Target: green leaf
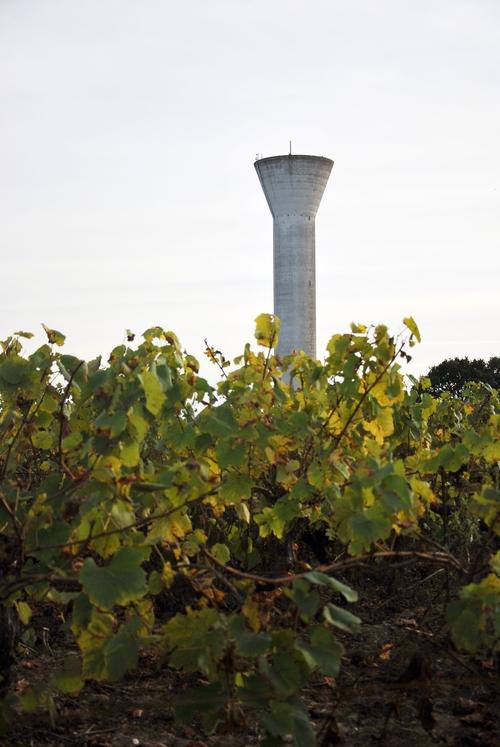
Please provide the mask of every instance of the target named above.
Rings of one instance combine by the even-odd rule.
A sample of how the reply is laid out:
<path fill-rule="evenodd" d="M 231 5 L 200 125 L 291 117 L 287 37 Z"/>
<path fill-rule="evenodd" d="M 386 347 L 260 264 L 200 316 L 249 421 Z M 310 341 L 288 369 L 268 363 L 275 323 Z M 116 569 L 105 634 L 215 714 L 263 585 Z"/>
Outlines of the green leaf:
<path fill-rule="evenodd" d="M 75 449 L 81 445 L 82 441 L 82 434 L 79 432 L 74 432 L 62 439 L 62 445 L 63 451 L 71 451 Z"/>
<path fill-rule="evenodd" d="M 317 742 L 314 729 L 307 713 L 304 709 L 296 707 L 293 715 L 292 728 L 292 735 L 294 739 L 294 745 L 297 747 L 316 747 Z"/>
<path fill-rule="evenodd" d="M 496 574 L 496 575 L 500 577 L 500 550 L 494 554 L 490 559 L 490 564 L 493 570 Z"/>
<path fill-rule="evenodd" d="M 192 524 L 188 514 L 181 509 L 168 516 L 154 521 L 148 535 L 148 543 L 159 539 L 166 542 L 175 544 L 179 538 L 181 539 L 192 530 Z"/>
<path fill-rule="evenodd" d="M 106 666 L 106 677 L 111 681 L 116 681 L 122 678 L 125 673 L 135 668 L 137 664 L 139 649 L 138 643 L 123 626 L 119 631 L 107 644 L 104 650 Z"/>
<path fill-rule="evenodd" d="M 136 404 L 132 410 L 128 414 L 128 419 L 134 430 L 138 440 L 142 442 L 146 436 L 149 429 L 149 424 L 143 416 L 142 408 L 140 405 Z"/>
<path fill-rule="evenodd" d="M 227 503 L 238 503 L 242 500 L 248 499 L 251 495 L 252 481 L 251 477 L 249 475 L 241 474 L 234 472 L 229 472 L 224 475 L 223 481 L 219 490 L 219 494 L 222 500 Z"/>
<path fill-rule="evenodd" d="M 175 713 L 177 719 L 183 723 L 191 724 L 199 717 L 201 717 L 203 725 L 207 733 L 211 733 L 216 727 L 219 721 L 223 716 L 223 711 L 230 697 L 226 687 L 222 682 L 215 682 L 200 687 L 187 689 L 184 693 L 176 698 Z"/>
<path fill-rule="evenodd" d="M 291 733 L 293 728 L 292 716 L 293 708 L 287 703 L 272 701 L 270 704 L 270 710 L 259 713 L 259 719 L 268 733 L 274 736 L 285 736 Z"/>
<path fill-rule="evenodd" d="M 93 608 L 88 596 L 82 592 L 73 601 L 72 609 L 71 630 L 75 635 L 89 625 Z"/>
<path fill-rule="evenodd" d="M 53 434 L 49 431 L 38 431 L 32 435 L 32 442 L 35 447 L 46 450 L 51 448 L 53 444 Z"/>
<path fill-rule="evenodd" d="M 22 337 L 26 339 L 30 339 L 34 337 L 34 334 L 30 332 L 20 331 L 18 331 L 13 333 L 15 336 Z"/>
<path fill-rule="evenodd" d="M 170 665 L 175 668 L 181 668 L 188 672 L 194 672 L 198 671 L 205 675 L 211 675 L 217 671 L 219 662 L 226 650 L 228 644 L 227 633 L 222 624 L 223 619 L 214 609 L 205 609 L 198 611 L 190 611 L 186 614 L 177 614 L 168 622 L 164 629 L 165 641 L 165 647 L 170 652 L 169 659 Z"/>
<path fill-rule="evenodd" d="M 341 663 L 341 657 L 344 649 L 340 642 L 335 639 L 331 632 L 322 626 L 318 626 L 312 633 L 310 643 L 303 641 L 297 641 L 296 647 L 302 654 L 311 670 L 318 668 L 325 675 L 334 677 L 338 675 Z"/>
<path fill-rule="evenodd" d="M 314 461 L 309 467 L 307 471 L 307 477 L 309 484 L 316 488 L 320 490 L 324 489 L 328 477 L 324 469 L 321 465 Z"/>
<path fill-rule="evenodd" d="M 108 565 L 100 567 L 97 566 L 93 558 L 86 558 L 79 575 L 83 589 L 88 595 L 93 604 L 104 610 L 110 610 L 115 605 L 125 605 L 130 602 L 141 598 L 147 591 L 147 582 L 146 575 L 140 564 L 144 557 L 144 551 L 130 547 L 124 547 L 119 550 Z"/>
<path fill-rule="evenodd" d="M 264 711 L 259 714 L 259 719 L 268 733 L 274 737 L 285 737 L 290 734 L 293 736 L 293 744 L 297 747 L 315 747 L 317 743 L 314 731 L 306 711 L 299 705 L 295 702 L 291 703 L 278 701 L 271 701 L 269 705 L 269 710 Z"/>
<path fill-rule="evenodd" d="M 12 357 L 3 361 L 0 365 L 0 379 L 9 384 L 17 386 L 24 382 L 29 372 L 29 364 L 22 358 L 16 357 Z"/>
<path fill-rule="evenodd" d="M 123 465 L 130 468 L 134 467 L 138 465 L 140 461 L 140 453 L 139 444 L 135 441 L 129 440 L 121 446 L 120 454 L 121 460 Z"/>
<path fill-rule="evenodd" d="M 139 379 L 142 385 L 146 399 L 146 407 L 149 412 L 155 416 L 159 414 L 165 400 L 165 396 L 158 378 L 153 372 L 145 370 L 140 374 Z"/>
<path fill-rule="evenodd" d="M 127 426 L 127 415 L 122 411 L 111 415 L 104 411 L 96 418 L 95 423 L 96 428 L 99 432 L 109 436 L 109 437 L 114 438 L 120 435 L 124 431 Z"/>
<path fill-rule="evenodd" d="M 230 557 L 230 551 L 226 544 L 216 543 L 211 547 L 210 552 L 220 563 L 225 564 L 229 561 Z"/>
<path fill-rule="evenodd" d="M 481 612 L 480 605 L 467 600 L 462 599 L 453 602 L 448 605 L 447 616 L 450 623 L 452 637 L 453 641 L 458 648 L 471 653 L 475 653 L 479 649 L 481 642 Z"/>
<path fill-rule="evenodd" d="M 279 648 L 272 659 L 271 666 L 264 664 L 263 659 L 260 659 L 260 663 L 261 671 L 267 675 L 271 681 L 274 688 L 279 697 L 285 698 L 294 695 L 305 683 L 309 675 L 309 670 L 302 656 L 287 646 L 286 648 Z"/>
<path fill-rule="evenodd" d="M 91 678 L 99 681 L 104 680 L 115 681 L 121 678 L 128 671 L 136 667 L 138 657 L 139 647 L 137 642 L 126 626 L 122 626 L 116 635 L 113 635 L 114 619 L 111 615 L 102 613 L 94 609 L 91 622 L 88 627 L 80 636 L 78 641 L 82 654 L 82 670 L 84 678 Z"/>
<path fill-rule="evenodd" d="M 330 624 L 346 632 L 355 633 L 359 632 L 361 621 L 359 618 L 343 608 L 338 607 L 329 602 L 323 609 L 323 614 L 326 621 Z"/>
<path fill-rule="evenodd" d="M 233 618 L 229 625 L 229 631 L 235 640 L 237 653 L 242 656 L 249 657 L 258 657 L 268 652 L 272 644 L 272 637 L 265 633 L 257 633 L 249 631 L 242 616 L 238 615 Z"/>
<path fill-rule="evenodd" d="M 216 447 L 216 454 L 218 463 L 222 470 L 231 467 L 239 467 L 243 465 L 245 461 L 247 453 L 247 444 L 243 443 L 235 443 L 234 440 L 221 440 Z"/>
<path fill-rule="evenodd" d="M 19 702 L 24 713 L 32 713 L 41 705 L 46 702 L 46 690 L 43 690 L 39 685 L 34 687 L 30 687 L 20 696 Z"/>
<path fill-rule="evenodd" d="M 301 579 L 294 581 L 291 590 L 286 590 L 285 593 L 291 597 L 303 615 L 307 620 L 312 619 L 319 609 L 321 605 L 320 595 L 315 590 L 311 592 L 309 584 Z"/>
<path fill-rule="evenodd" d="M 379 507 L 375 506 L 351 517 L 350 523 L 352 534 L 352 539 L 350 545 L 350 550 L 351 554 L 357 554 L 369 549 L 372 543 L 378 540 L 383 539 L 389 536 L 391 529 L 391 520 L 381 514 Z"/>
<path fill-rule="evenodd" d="M 71 534 L 71 527 L 67 522 L 57 521 L 47 527 L 36 529 L 29 533 L 29 540 L 30 554 L 46 562 L 60 553 Z"/>
<path fill-rule="evenodd" d="M 356 602 L 358 599 L 358 593 L 350 587 L 346 585 L 334 578 L 324 573 L 317 571 L 312 571 L 305 574 L 304 578 L 315 584 L 328 586 L 337 592 L 343 595 L 348 602 Z"/>
<path fill-rule="evenodd" d="M 69 655 L 64 660 L 62 669 L 54 674 L 52 678 L 53 685 L 61 692 L 67 694 L 75 694 L 79 693 L 83 686 L 81 661 L 79 656 Z"/>

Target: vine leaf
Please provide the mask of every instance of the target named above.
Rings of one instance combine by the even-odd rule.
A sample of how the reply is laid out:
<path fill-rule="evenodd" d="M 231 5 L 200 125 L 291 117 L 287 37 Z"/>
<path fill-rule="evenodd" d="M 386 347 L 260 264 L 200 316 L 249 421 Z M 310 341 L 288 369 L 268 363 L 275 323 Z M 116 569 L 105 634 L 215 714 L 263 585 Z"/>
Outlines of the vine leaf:
<path fill-rule="evenodd" d="M 63 346 L 66 338 L 62 333 L 57 330 L 48 327 L 42 323 L 42 326 L 45 331 L 47 335 L 48 340 L 50 344 L 55 344 L 59 346 Z"/>
<path fill-rule="evenodd" d="M 160 412 L 163 404 L 165 400 L 165 396 L 158 378 L 153 372 L 145 370 L 140 374 L 139 378 L 143 388 L 146 399 L 146 408 L 151 414 L 157 416 Z"/>
<path fill-rule="evenodd" d="M 412 335 L 416 338 L 418 342 L 421 342 L 421 337 L 419 329 L 413 317 L 404 317 L 403 322 L 410 331 Z"/>
<path fill-rule="evenodd" d="M 52 681 L 54 685 L 60 692 L 68 694 L 77 694 L 82 688 L 84 684 L 82 678 L 80 656 L 70 655 L 64 660 L 62 669 L 54 674 Z"/>
<path fill-rule="evenodd" d="M 278 317 L 272 314 L 263 313 L 256 317 L 255 321 L 256 325 L 255 330 L 255 337 L 258 343 L 263 346 L 269 348 L 278 346 L 277 345 L 280 329 L 280 321 Z"/>
<path fill-rule="evenodd" d="M 341 662 L 341 657 L 344 649 L 341 643 L 335 639 L 331 632 L 322 626 L 318 626 L 312 633 L 310 643 L 299 641 L 296 643 L 296 647 L 302 654 L 311 670 L 318 668 L 324 675 L 329 676 L 336 677 L 339 673 Z"/>
<path fill-rule="evenodd" d="M 211 553 L 219 562 L 223 564 L 227 564 L 230 558 L 230 551 L 226 544 L 219 543 L 215 543 L 211 549 Z"/>
<path fill-rule="evenodd" d="M 115 620 L 111 615 L 93 611 L 92 619 L 87 629 L 83 631 L 78 640 L 82 655 L 83 664 L 82 668 L 84 677 L 99 680 L 117 681 L 128 671 L 136 667 L 139 649 L 138 644 L 127 626 L 122 626 L 117 633 L 113 634 Z"/>
<path fill-rule="evenodd" d="M 361 621 L 358 617 L 346 610 L 330 603 L 328 603 L 324 608 L 323 613 L 325 620 L 332 625 L 346 632 L 354 633 L 359 632 Z"/>
<path fill-rule="evenodd" d="M 328 586 L 337 592 L 343 595 L 347 602 L 356 602 L 358 599 L 358 593 L 349 586 L 326 574 L 318 571 L 312 571 L 305 574 L 304 578 L 313 583 L 319 585 L 324 585 Z"/>
<path fill-rule="evenodd" d="M 92 603 L 104 610 L 111 610 L 115 604 L 125 605 L 132 601 L 139 599 L 147 592 L 147 585 L 146 574 L 140 565 L 144 557 L 143 551 L 135 548 L 124 547 L 116 553 L 109 565 L 101 567 L 97 566 L 93 558 L 87 558 L 84 563 L 79 575 L 83 589 L 88 595 Z"/>

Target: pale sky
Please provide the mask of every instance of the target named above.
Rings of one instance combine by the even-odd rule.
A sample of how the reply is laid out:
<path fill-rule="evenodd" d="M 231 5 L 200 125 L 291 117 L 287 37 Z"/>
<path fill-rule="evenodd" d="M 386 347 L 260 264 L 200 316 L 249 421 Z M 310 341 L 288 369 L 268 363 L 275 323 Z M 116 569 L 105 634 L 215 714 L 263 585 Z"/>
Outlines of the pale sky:
<path fill-rule="evenodd" d="M 20 328 L 35 331 L 42 342 L 41 321 L 66 333 L 69 352 L 85 358 L 108 352 L 123 341 L 126 327 L 139 333 L 156 323 L 175 331 L 188 351 L 202 358 L 204 337 L 231 358 L 252 338 L 255 315 L 272 309 L 272 219 L 252 164 L 257 153 L 267 156 L 286 153 L 291 138 L 294 152 L 327 156 L 336 162 L 318 214 L 316 230 L 318 357 L 332 333 L 346 331 L 350 322 L 387 323 L 397 333 L 405 316 L 414 316 L 424 336 L 409 370 L 418 374 L 449 356 L 500 356 L 500 0 L 182 0 L 0 0 L 0 338 Z"/>

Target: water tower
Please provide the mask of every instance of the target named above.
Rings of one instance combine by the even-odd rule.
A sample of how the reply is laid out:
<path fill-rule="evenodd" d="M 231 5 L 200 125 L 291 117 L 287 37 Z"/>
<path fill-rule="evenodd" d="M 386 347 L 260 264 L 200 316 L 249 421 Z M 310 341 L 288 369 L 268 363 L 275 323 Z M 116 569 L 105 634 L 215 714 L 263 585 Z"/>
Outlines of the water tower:
<path fill-rule="evenodd" d="M 302 350 L 310 356 L 316 358 L 315 244 L 315 218 L 325 188 L 333 166 L 333 161 L 323 157 L 291 154 L 258 159 L 254 165 L 273 217 L 274 313 L 281 319 L 281 330 L 277 353 L 281 356 L 287 355 L 293 350 Z"/>

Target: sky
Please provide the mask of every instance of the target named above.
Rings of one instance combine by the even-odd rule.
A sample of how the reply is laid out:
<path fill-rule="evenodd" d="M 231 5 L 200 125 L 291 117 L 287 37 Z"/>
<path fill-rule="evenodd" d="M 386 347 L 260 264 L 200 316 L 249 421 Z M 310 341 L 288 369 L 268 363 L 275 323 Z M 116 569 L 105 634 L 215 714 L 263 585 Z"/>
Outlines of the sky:
<path fill-rule="evenodd" d="M 414 316 L 423 339 L 406 371 L 420 375 L 445 358 L 500 356 L 500 1 L 491 0 L 185 0 L 0 0 L 0 339 L 19 329 L 37 332 L 36 344 L 43 342 L 42 322 L 66 333 L 68 352 L 88 359 L 122 344 L 127 327 L 138 333 L 156 324 L 175 331 L 188 351 L 202 359 L 205 338 L 228 357 L 238 355 L 252 338 L 256 314 L 272 311 L 272 219 L 253 166 L 256 154 L 268 156 L 292 152 L 328 156 L 335 162 L 316 220 L 316 245 L 318 357 L 322 357 L 330 335 L 348 330 L 350 322 L 385 323 L 399 333 L 403 316 Z"/>

